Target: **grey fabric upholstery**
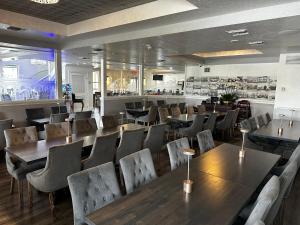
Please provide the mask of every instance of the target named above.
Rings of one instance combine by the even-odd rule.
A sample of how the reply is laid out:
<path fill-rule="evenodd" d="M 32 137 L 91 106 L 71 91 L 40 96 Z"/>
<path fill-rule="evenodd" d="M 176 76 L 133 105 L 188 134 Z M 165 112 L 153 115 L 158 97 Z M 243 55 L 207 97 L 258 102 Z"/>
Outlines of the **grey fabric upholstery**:
<path fill-rule="evenodd" d="M 128 109 L 134 109 L 135 107 L 133 102 L 128 102 L 126 103 L 125 104 L 125 108 Z"/>
<path fill-rule="evenodd" d="M 112 128 L 114 128 L 118 126 L 119 124 L 118 119 L 114 116 L 102 116 L 102 120 L 103 128 L 107 129 Z"/>
<path fill-rule="evenodd" d="M 87 169 L 96 166 L 109 162 L 112 162 L 116 153 L 116 145 L 119 134 L 119 132 L 116 132 L 111 134 L 103 136 L 100 136 L 95 139 L 92 150 L 90 155 L 87 159 L 83 161 L 83 169 Z"/>
<path fill-rule="evenodd" d="M 96 132 L 98 128 L 97 127 L 96 121 L 95 118 L 92 118 L 88 119 L 74 120 L 73 125 L 73 132 L 74 134 L 78 134 L 89 133 Z"/>
<path fill-rule="evenodd" d="M 265 114 L 267 123 L 271 122 L 272 119 L 269 113 L 268 112 Z"/>
<path fill-rule="evenodd" d="M 155 123 L 156 121 L 157 116 L 158 108 L 157 106 L 151 106 L 147 115 L 143 116 L 137 118 L 136 121 L 146 123 Z"/>
<path fill-rule="evenodd" d="M 51 114 L 50 117 L 50 123 L 56 123 L 65 122 L 68 117 L 69 119 L 69 114 L 67 113 L 62 113 L 58 114 Z"/>
<path fill-rule="evenodd" d="M 69 144 L 51 147 L 48 153 L 46 165 L 44 169 L 37 170 L 33 172 L 27 174 L 27 181 L 36 189 L 43 192 L 50 193 L 68 186 L 67 177 L 72 174 L 79 172 L 81 169 L 81 153 L 83 144 L 83 140 Z"/>
<path fill-rule="evenodd" d="M 117 199 L 121 197 L 121 192 L 117 180 L 113 163 L 111 162 L 105 164 L 82 171 L 69 176 L 68 177 L 68 182 L 71 194 L 72 200 L 74 219 L 74 225 L 82 225 L 86 224 L 85 216 L 95 211 L 96 210 L 105 206 Z"/>
<path fill-rule="evenodd" d="M 11 119 L 7 119 L 9 120 L 0 120 L 0 151 L 5 149 L 6 144 L 4 132 L 4 130 L 9 129 L 13 128 L 12 127 L 12 124 L 13 120 Z"/>
<path fill-rule="evenodd" d="M 190 146 L 187 138 L 186 137 L 184 138 L 178 139 L 174 141 L 168 143 L 167 146 L 168 151 L 170 160 L 171 168 L 172 171 L 183 164 L 187 163 L 188 158 L 187 157 L 187 156 L 182 153 L 182 149 L 189 148 L 190 148 Z"/>
<path fill-rule="evenodd" d="M 157 105 L 160 106 L 165 106 L 166 104 L 165 100 L 157 100 Z"/>
<path fill-rule="evenodd" d="M 63 105 L 61 106 L 55 106 L 51 107 L 51 114 L 64 114 L 68 112 L 67 107 L 68 106 Z M 61 122 L 63 122 L 62 120 Z"/>
<path fill-rule="evenodd" d="M 160 121 L 160 123 L 167 123 L 168 121 L 168 119 L 169 113 L 167 108 L 159 107 L 158 109 Z"/>
<path fill-rule="evenodd" d="M 284 199 L 287 198 L 293 184 L 293 182 L 297 172 L 297 166 L 296 162 L 293 162 L 288 165 L 280 176 L 279 178 L 280 184 L 280 191 L 278 197 L 273 205 L 270 210 L 268 215 L 265 220 L 266 225 L 270 225 L 273 224 L 274 221 L 276 216 L 277 215 L 282 204 Z"/>
<path fill-rule="evenodd" d="M 4 133 L 6 141 L 6 144 L 8 147 L 21 145 L 27 143 L 36 142 L 38 141 L 38 137 L 36 127 L 32 126 L 30 127 L 26 127 L 11 129 L 5 130 Z"/>
<path fill-rule="evenodd" d="M 255 222 L 250 225 L 266 225 L 261 221 L 255 221 Z"/>
<path fill-rule="evenodd" d="M 204 130 L 204 131 L 197 133 L 197 136 L 199 148 L 201 154 L 214 148 L 215 146 L 212 134 L 210 130 Z"/>
<path fill-rule="evenodd" d="M 173 107 L 171 109 L 172 116 L 176 117 L 181 115 L 181 112 L 179 107 L 177 106 Z"/>
<path fill-rule="evenodd" d="M 60 138 L 68 136 L 71 132 L 70 123 L 68 122 L 61 122 L 63 123 L 59 123 L 45 124 L 45 140 L 52 140 L 58 138 Z"/>
<path fill-rule="evenodd" d="M 194 114 L 195 113 L 194 108 L 194 106 L 190 105 L 188 105 L 187 108 L 187 114 L 190 115 Z"/>
<path fill-rule="evenodd" d="M 92 112 L 93 111 L 85 111 L 81 112 L 75 112 L 75 118 L 74 118 L 75 120 L 82 119 L 87 119 L 91 118 Z"/>
<path fill-rule="evenodd" d="M 143 147 L 146 148 L 150 149 L 151 153 L 156 153 L 160 152 L 163 145 L 165 134 L 166 128 L 167 130 L 167 125 L 165 124 L 160 124 L 158 125 L 154 125 L 149 128 L 146 138 L 145 138 Z"/>
<path fill-rule="evenodd" d="M 134 130 L 126 130 L 122 132 L 120 141 L 119 145 L 117 149 L 116 156 L 116 163 L 118 164 L 120 159 L 128 155 L 136 152 L 142 149 L 142 147 L 144 136 L 144 128 L 140 129 Z"/>
<path fill-rule="evenodd" d="M 200 114 L 205 113 L 206 112 L 206 108 L 205 105 L 198 105 L 197 107 L 199 115 Z"/>
<path fill-rule="evenodd" d="M 152 106 L 154 106 L 154 105 L 153 101 L 146 101 L 145 103 L 145 107 L 148 108 Z"/>
<path fill-rule="evenodd" d="M 236 124 L 240 109 L 238 108 L 236 109 L 235 109 L 233 114 L 231 124 L 231 128 L 234 129 Z"/>
<path fill-rule="evenodd" d="M 262 115 L 259 115 L 257 118 L 259 127 L 261 127 L 265 126 L 265 122 Z"/>
<path fill-rule="evenodd" d="M 217 123 L 216 125 L 216 129 L 219 130 L 226 130 L 230 128 L 232 123 L 232 120 L 234 116 L 235 112 L 235 110 L 229 110 L 226 114 L 223 120 Z"/>
<path fill-rule="evenodd" d="M 215 127 L 217 117 L 217 113 L 211 113 L 207 120 L 203 125 L 203 130 L 208 130 L 208 129 L 212 131 L 210 132 L 213 132 Z"/>
<path fill-rule="evenodd" d="M 144 149 L 142 150 L 124 157 L 120 160 L 120 164 L 124 179 L 127 194 L 129 194 L 142 185 L 148 183 L 157 178 L 150 150 L 148 149 Z"/>
<path fill-rule="evenodd" d="M 142 108 L 143 106 L 142 102 L 135 102 L 134 104 L 136 109 L 137 108 L 138 110 L 138 108 Z"/>
<path fill-rule="evenodd" d="M 251 131 L 254 131 L 258 129 L 257 125 L 256 120 L 254 117 L 250 117 L 252 118 L 249 118 L 249 122 L 251 127 Z"/>
<path fill-rule="evenodd" d="M 190 138 L 195 137 L 198 132 L 202 131 L 203 127 L 203 124 L 205 117 L 206 116 L 197 114 L 195 117 L 191 126 L 186 128 L 180 128 L 178 132 L 183 136 Z"/>
<path fill-rule="evenodd" d="M 244 119 L 246 120 L 241 121 L 240 125 L 242 129 L 246 129 L 249 130 L 250 133 L 252 129 L 251 126 L 251 125 L 248 119 Z"/>
<path fill-rule="evenodd" d="M 182 114 L 184 114 L 186 109 L 186 103 L 179 103 L 178 105 Z"/>

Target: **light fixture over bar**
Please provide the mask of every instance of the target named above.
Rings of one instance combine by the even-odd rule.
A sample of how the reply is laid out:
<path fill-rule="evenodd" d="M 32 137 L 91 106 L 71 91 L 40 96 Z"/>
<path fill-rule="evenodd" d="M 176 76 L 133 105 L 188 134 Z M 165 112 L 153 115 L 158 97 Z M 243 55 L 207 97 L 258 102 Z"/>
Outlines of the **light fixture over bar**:
<path fill-rule="evenodd" d="M 32 0 L 30 1 L 42 4 L 56 4 L 61 0 Z"/>
<path fill-rule="evenodd" d="M 206 52 L 197 52 L 192 54 L 192 55 L 204 58 L 212 58 L 223 57 L 236 56 L 253 55 L 263 54 L 262 52 L 256 49 L 243 49 L 241 50 L 232 50 L 224 51 Z"/>

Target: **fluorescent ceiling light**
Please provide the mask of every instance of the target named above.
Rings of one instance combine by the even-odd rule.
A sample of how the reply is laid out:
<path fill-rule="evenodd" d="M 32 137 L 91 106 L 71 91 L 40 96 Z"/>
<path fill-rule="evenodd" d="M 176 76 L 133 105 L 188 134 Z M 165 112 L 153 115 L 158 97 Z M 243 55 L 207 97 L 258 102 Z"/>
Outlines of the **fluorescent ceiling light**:
<path fill-rule="evenodd" d="M 227 33 L 232 35 L 233 37 L 240 36 L 248 35 L 249 33 L 247 29 L 235 29 L 237 30 L 232 30 L 224 31 Z"/>
<path fill-rule="evenodd" d="M 234 39 L 229 42 L 234 43 L 239 42 L 239 40 L 235 39 Z"/>
<path fill-rule="evenodd" d="M 249 45 L 263 45 L 264 43 L 264 41 L 251 41 L 253 42 L 248 42 Z"/>
<path fill-rule="evenodd" d="M 5 62 L 14 61 L 18 60 L 18 57 L 11 57 L 9 58 L 2 58 L 2 61 Z"/>
<path fill-rule="evenodd" d="M 223 57 L 238 56 L 251 55 L 264 54 L 260 51 L 255 49 L 243 49 L 241 50 L 232 50 L 224 51 L 206 52 L 201 52 L 193 53 L 192 55 L 204 58 L 210 58 Z"/>

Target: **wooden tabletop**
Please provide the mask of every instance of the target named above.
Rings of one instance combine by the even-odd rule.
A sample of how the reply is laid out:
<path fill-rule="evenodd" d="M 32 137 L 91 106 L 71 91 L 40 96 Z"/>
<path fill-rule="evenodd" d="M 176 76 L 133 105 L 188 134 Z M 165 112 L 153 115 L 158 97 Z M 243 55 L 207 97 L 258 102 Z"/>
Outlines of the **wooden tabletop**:
<path fill-rule="evenodd" d="M 65 138 L 59 138 L 52 141 L 41 140 L 37 142 L 25 144 L 20 146 L 8 147 L 5 150 L 11 154 L 18 159 L 28 164 L 41 160 L 46 158 L 48 154 L 49 148 L 55 146 L 65 144 L 66 142 Z M 84 140 L 83 147 L 87 147 L 92 146 L 96 137 L 110 134 L 114 132 L 120 131 L 120 126 L 124 127 L 124 130 L 131 130 L 144 128 L 146 133 L 148 131 L 148 127 L 142 125 L 136 124 L 125 124 L 119 126 L 115 128 L 106 129 L 102 128 L 98 129 L 95 133 L 87 133 L 79 135 L 72 134 L 72 141 Z"/>
<path fill-rule="evenodd" d="M 300 122 L 298 121 L 294 121 L 293 127 L 289 127 L 289 121 L 287 120 L 283 120 L 283 131 L 282 135 L 278 135 L 278 129 L 280 126 L 280 121 L 279 119 L 275 119 L 270 122 L 267 126 L 262 127 L 250 134 L 258 137 L 267 138 L 284 141 L 295 142 L 299 142 L 300 134 Z"/>
<path fill-rule="evenodd" d="M 244 161 L 239 161 L 238 154 L 239 147 L 233 145 L 225 144 L 199 157 L 192 160 L 191 164 L 190 177 L 194 181 L 192 193 L 188 195 L 183 192 L 183 180 L 186 179 L 187 167 L 183 166 L 169 173 L 138 189 L 134 192 L 88 215 L 86 219 L 89 224 L 100 225 L 133 225 L 137 224 L 148 225 L 168 225 L 181 224 L 190 225 L 194 224 L 209 225 L 229 225 L 233 223 L 243 206 L 245 206 L 259 185 L 271 169 L 279 160 L 279 156 L 255 150 L 247 150 Z"/>

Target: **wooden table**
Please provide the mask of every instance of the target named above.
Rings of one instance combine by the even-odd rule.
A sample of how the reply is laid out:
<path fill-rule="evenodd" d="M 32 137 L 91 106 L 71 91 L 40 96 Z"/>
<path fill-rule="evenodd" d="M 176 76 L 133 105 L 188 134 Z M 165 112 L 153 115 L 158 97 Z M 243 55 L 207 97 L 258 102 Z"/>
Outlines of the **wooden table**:
<path fill-rule="evenodd" d="M 141 116 L 143 116 L 147 115 L 150 109 L 151 108 L 138 108 L 134 109 L 126 109 L 127 112 L 134 117 L 137 118 Z"/>
<path fill-rule="evenodd" d="M 148 225 L 168 225 L 181 224 L 190 225 L 194 224 L 209 225 L 231 225 L 244 205 L 246 205 L 250 198 L 274 165 L 276 164 L 280 156 L 255 150 L 247 150 L 246 155 L 244 160 L 239 160 L 238 153 L 240 147 L 228 144 L 224 144 L 199 157 L 192 160 L 191 165 L 191 178 L 194 182 L 192 194 L 187 195 L 183 192 L 182 183 L 185 178 L 186 180 L 187 167 L 183 166 L 161 177 L 114 202 L 101 209 L 97 210 L 86 217 L 87 223 L 97 225 L 133 225 L 137 224 Z"/>
<path fill-rule="evenodd" d="M 280 126 L 280 120 L 276 119 L 271 121 L 268 125 L 260 128 L 252 133 L 251 134 L 251 135 L 259 137 L 273 139 L 281 141 L 295 142 L 299 142 L 300 134 L 300 122 L 296 121 L 294 121 L 293 127 L 289 127 L 289 121 L 287 120 L 283 120 L 283 131 L 282 135 L 278 135 L 278 129 Z"/>
<path fill-rule="evenodd" d="M 20 146 L 8 147 L 5 150 L 18 159 L 23 162 L 28 164 L 47 158 L 49 148 L 57 145 L 61 145 L 66 143 L 65 138 L 59 138 L 52 141 L 41 140 L 37 142 L 25 144 Z M 79 135 L 72 134 L 72 140 L 75 141 L 84 140 L 83 147 L 87 147 L 92 146 L 96 137 L 105 135 L 120 131 L 120 126 L 124 127 L 124 130 L 131 130 L 144 128 L 146 133 L 148 131 L 148 127 L 142 125 L 136 124 L 125 124 L 119 126 L 115 128 L 106 129 L 102 128 L 98 129 L 95 133 L 87 133 Z"/>

